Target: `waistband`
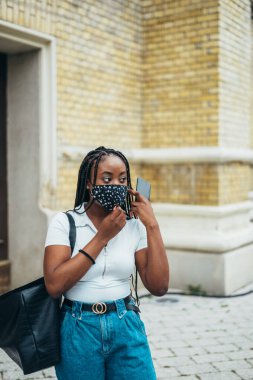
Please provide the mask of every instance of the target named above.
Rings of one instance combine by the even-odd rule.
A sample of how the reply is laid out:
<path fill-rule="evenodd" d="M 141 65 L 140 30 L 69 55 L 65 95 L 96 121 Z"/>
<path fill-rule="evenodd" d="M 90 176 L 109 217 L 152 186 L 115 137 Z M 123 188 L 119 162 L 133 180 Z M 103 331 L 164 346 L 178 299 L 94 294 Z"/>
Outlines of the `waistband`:
<path fill-rule="evenodd" d="M 116 311 L 117 309 L 117 300 L 111 303 L 102 302 L 98 302 L 93 304 L 85 303 L 80 303 L 81 305 L 81 310 L 84 311 L 88 311 L 92 312 L 96 314 L 104 314 L 111 311 Z M 140 313 L 140 309 L 135 305 L 129 303 L 132 299 L 131 295 L 128 295 L 128 296 L 122 299 L 123 302 L 124 300 L 125 308 L 128 310 L 132 310 Z M 72 307 L 75 301 L 70 300 L 65 298 L 63 304 L 68 305 L 66 306 Z"/>

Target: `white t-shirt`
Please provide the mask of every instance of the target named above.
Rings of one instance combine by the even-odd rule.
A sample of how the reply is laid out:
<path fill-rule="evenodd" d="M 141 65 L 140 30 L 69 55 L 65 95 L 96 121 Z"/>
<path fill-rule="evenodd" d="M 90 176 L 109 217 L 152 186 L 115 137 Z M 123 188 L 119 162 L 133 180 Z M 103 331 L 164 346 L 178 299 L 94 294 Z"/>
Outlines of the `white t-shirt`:
<path fill-rule="evenodd" d="M 117 235 L 108 242 L 107 247 L 102 250 L 96 259 L 96 264 L 91 266 L 84 276 L 70 289 L 64 293 L 64 297 L 73 300 L 91 303 L 103 301 L 110 301 L 126 297 L 130 292 L 130 277 L 134 270 L 135 262 L 135 252 L 143 248 L 147 247 L 147 238 L 146 229 L 140 219 L 134 219 L 127 220 L 125 225 Z M 45 247 L 51 245 L 63 245 L 70 246 L 69 239 L 69 223 L 66 214 L 62 212 L 58 212 L 52 219 L 49 225 L 46 238 Z M 94 237 L 97 232 L 96 228 L 86 213 L 80 215 L 72 211 L 69 211 L 75 220 L 76 230 L 76 241 L 72 256 L 73 257 L 78 254 L 78 250 L 83 248 Z M 82 212 L 85 209 L 83 204 L 78 212 Z"/>

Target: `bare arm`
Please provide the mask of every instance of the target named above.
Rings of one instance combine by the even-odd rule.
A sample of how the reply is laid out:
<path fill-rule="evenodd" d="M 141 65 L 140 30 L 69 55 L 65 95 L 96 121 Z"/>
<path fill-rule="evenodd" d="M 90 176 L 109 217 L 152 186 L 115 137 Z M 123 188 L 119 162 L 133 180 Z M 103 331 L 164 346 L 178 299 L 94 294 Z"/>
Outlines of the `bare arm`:
<path fill-rule="evenodd" d="M 93 265 L 91 261 L 81 253 L 79 253 L 72 258 L 69 257 L 71 252 L 70 247 L 61 245 L 46 246 L 44 260 L 44 270 L 45 284 L 48 292 L 52 297 L 57 298 L 63 293 L 71 288 L 75 283 L 81 279 L 90 268 Z M 107 242 L 102 242 L 96 234 L 95 236 L 85 247 L 81 248 L 91 255 L 95 260 Z"/>
<path fill-rule="evenodd" d="M 167 291 L 169 286 L 169 265 L 158 223 L 155 217 L 149 201 L 138 193 L 133 190 L 129 190 L 132 194 L 137 196 L 137 201 L 132 203 L 132 210 L 141 220 L 146 227 L 148 247 L 137 251 L 135 257 L 137 269 L 144 285 L 153 295 L 160 296 L 164 295 Z"/>
<path fill-rule="evenodd" d="M 72 288 L 74 284 L 80 280 L 90 268 L 93 265 L 90 259 L 85 256 L 81 253 L 76 254 L 73 258 L 70 257 L 71 250 L 69 246 L 61 245 L 51 245 L 46 247 L 44 257 L 43 267 L 44 271 L 45 284 L 48 292 L 52 297 L 57 298 L 63 293 Z M 124 226 L 126 222 L 125 215 L 122 209 L 116 207 L 102 222 L 97 233 L 91 241 L 86 245 L 82 249 L 88 253 L 95 260 L 109 240 L 117 234 Z"/>

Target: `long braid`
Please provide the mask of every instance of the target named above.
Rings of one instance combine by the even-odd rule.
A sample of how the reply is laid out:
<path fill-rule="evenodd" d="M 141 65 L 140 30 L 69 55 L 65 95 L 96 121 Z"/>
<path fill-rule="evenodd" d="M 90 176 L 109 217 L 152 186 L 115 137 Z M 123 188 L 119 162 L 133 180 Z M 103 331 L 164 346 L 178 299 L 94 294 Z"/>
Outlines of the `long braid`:
<path fill-rule="evenodd" d="M 93 165 L 98 159 L 101 155 L 101 154 L 96 151 L 92 151 L 87 154 L 87 155 L 83 160 L 80 167 L 79 172 L 78 178 L 76 195 L 74 208 L 75 210 L 79 210 L 82 206 L 83 202 L 87 202 L 90 201 L 90 197 L 89 192 L 87 188 L 87 182 L 89 178 L 90 180 L 91 169 Z"/>
<path fill-rule="evenodd" d="M 132 188 L 130 172 L 130 167 L 127 159 L 124 154 L 111 148 L 105 148 L 104 146 L 100 146 L 94 150 L 90 151 L 84 158 L 80 166 L 78 176 L 76 193 L 74 207 L 73 211 L 79 214 L 83 214 L 91 207 L 95 200 L 94 198 L 91 199 L 89 192 L 87 188 L 87 184 L 88 180 L 91 180 L 91 170 L 94 164 L 94 172 L 93 187 L 96 183 L 98 167 L 99 163 L 104 156 L 115 155 L 122 159 L 126 167 L 127 179 L 127 184 L 131 190 Z M 129 193 L 127 193 L 125 204 L 121 207 L 126 213 L 128 219 L 132 218 L 131 217 L 130 213 L 131 203 L 134 197 Z M 132 285 L 135 291 L 136 298 L 134 297 L 139 307 L 139 299 L 137 291 L 137 283 L 138 275 L 137 268 L 135 268 L 135 285 L 133 279 L 134 281 L 133 273 L 130 277 L 132 280 Z M 85 207 L 83 212 L 78 212 L 82 207 L 83 203 L 88 203 Z M 136 218 L 135 214 L 133 218 Z"/>

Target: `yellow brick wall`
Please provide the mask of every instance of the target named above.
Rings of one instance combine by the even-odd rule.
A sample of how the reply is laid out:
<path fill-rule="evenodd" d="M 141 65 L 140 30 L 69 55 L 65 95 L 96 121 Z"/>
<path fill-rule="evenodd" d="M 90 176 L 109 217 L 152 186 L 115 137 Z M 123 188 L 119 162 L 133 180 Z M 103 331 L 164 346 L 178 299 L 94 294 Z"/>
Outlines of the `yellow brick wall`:
<path fill-rule="evenodd" d="M 57 80 L 57 144 L 60 151 L 63 146 L 89 147 L 93 149 L 100 145 L 121 149 L 144 147 L 227 146 L 248 147 L 253 142 L 253 124 L 250 120 L 250 74 L 251 59 L 249 54 L 251 47 L 250 2 L 246 0 L 225 1 L 211 0 L 160 0 L 102 1 L 88 0 L 14 1 L 1 0 L 0 5 L 0 19 L 49 34 L 56 38 Z M 131 163 L 133 183 L 135 188 L 136 176 L 141 175 L 152 183 L 152 201 L 157 202 L 170 202 L 188 204 L 215 205 L 241 201 L 247 199 L 247 192 L 253 188 L 252 170 L 245 164 L 193 164 L 135 165 Z M 58 163 L 58 183 L 55 208 L 73 208 L 78 171 L 80 162 L 64 159 L 60 156 Z"/>
<path fill-rule="evenodd" d="M 57 190 L 56 203 L 54 208 L 59 210 L 63 209 L 64 210 L 71 209 L 74 207 L 77 182 L 79 167 L 81 163 L 74 162 L 65 160 L 63 160 L 60 164 L 58 168 L 58 185 Z"/>
<path fill-rule="evenodd" d="M 251 37 L 252 30 L 251 13 L 250 9 L 251 5 L 249 0 L 240 0 L 235 1 L 220 1 L 220 41 L 219 64 L 220 85 L 219 88 L 219 146 L 247 148 L 251 147 L 251 142 L 252 128 L 250 119 L 251 109 L 251 102 L 252 84 L 251 80 L 252 72 L 252 35 Z"/>
<path fill-rule="evenodd" d="M 251 3 L 249 0 L 241 0 L 239 1 L 221 1 L 219 14 L 220 24 L 220 42 L 219 65 L 220 81 L 219 98 L 219 145 L 225 147 L 233 147 L 241 149 L 246 148 L 252 148 L 252 136 L 253 132 L 251 99 L 252 93 L 252 36 Z M 240 202 L 248 199 L 248 192 L 253 190 L 252 168 L 246 163 L 234 163 L 219 166 L 219 203 L 223 204 Z"/>
<path fill-rule="evenodd" d="M 132 0 L 127 2 L 105 1 L 52 0 L 47 2 L 31 0 L 27 1 L 11 1 L 1 0 L 0 5 L 0 19 L 31 29 L 49 34 L 56 38 L 57 94 L 57 144 L 60 151 L 62 147 L 67 146 L 89 147 L 93 149 L 101 145 L 117 149 L 141 147 L 141 99 L 142 89 L 141 74 L 142 52 L 141 5 L 138 0 Z M 55 208 L 72 207 L 74 196 L 79 163 L 68 161 L 61 158 L 58 161 L 58 185 L 55 196 L 56 200 Z"/>
<path fill-rule="evenodd" d="M 217 205 L 219 201 L 218 197 L 219 183 L 219 174 L 216 165 L 202 164 L 180 164 L 170 165 L 161 165 L 143 166 L 141 170 L 141 175 L 152 183 L 151 200 L 157 202 L 166 202 L 183 204 L 208 205 Z"/>
<path fill-rule="evenodd" d="M 239 163 L 224 164 L 220 165 L 212 164 L 203 164 L 149 165 L 140 165 L 130 162 L 132 185 L 135 189 L 137 176 L 141 176 L 150 182 L 152 186 L 151 197 L 152 202 L 166 202 L 183 204 L 204 205 L 218 205 L 241 202 L 248 199 L 248 193 L 252 188 L 251 183 L 251 170 L 250 166 Z M 73 208 L 74 204 L 78 172 L 80 164 L 79 162 L 72 163 L 65 160 L 59 168 L 59 181 L 58 188 L 60 189 L 55 207 L 58 209 L 66 209 Z"/>
<path fill-rule="evenodd" d="M 143 147 L 161 147 L 218 145 L 218 67 L 219 41 L 218 30 L 218 1 L 211 1 L 167 0 L 163 1 L 147 0 L 143 2 L 143 37 L 144 49 L 143 72 Z"/>
<path fill-rule="evenodd" d="M 141 80 L 141 48 L 142 44 L 140 4 L 138 0 L 133 0 L 126 3 L 114 1 L 81 1 L 53 0 L 45 2 L 32 0 L 28 1 L 11 1 L 1 0 L 0 5 L 0 19 L 55 36 L 57 40 L 56 48 L 57 60 L 57 88 L 58 104 L 57 108 L 58 124 L 58 144 L 93 147 L 103 144 L 130 147 L 141 145 Z"/>
<path fill-rule="evenodd" d="M 93 148 L 100 145 L 105 145 L 122 147 L 141 146 L 141 86 L 140 82 L 141 62 L 141 31 L 140 6 L 137 1 L 130 2 L 128 6 L 118 2 L 111 2 L 83 1 L 78 8 L 71 6 L 62 10 L 63 14 L 57 26 L 58 90 L 58 105 L 59 138 L 62 145 L 87 146 Z"/>
<path fill-rule="evenodd" d="M 146 165 L 141 165 L 130 162 L 132 185 L 135 189 L 137 176 L 141 176 L 150 182 L 152 186 L 151 197 L 152 202 L 167 202 L 183 204 L 202 205 L 220 205 L 244 201 L 248 199 L 248 192 L 252 189 L 251 182 L 251 166 L 240 163 L 234 163 L 217 165 L 215 164 L 198 164 L 154 165 L 150 166 Z M 76 161 L 74 167 L 72 162 L 65 160 L 59 168 L 59 187 L 61 190 L 58 195 L 56 209 L 66 209 L 73 208 L 74 204 L 78 172 L 80 163 Z"/>
<path fill-rule="evenodd" d="M 219 165 L 219 203 L 220 205 L 240 202 L 248 200 L 248 192 L 252 190 L 252 166 L 241 163 L 236 163 Z"/>
<path fill-rule="evenodd" d="M 252 190 L 252 168 L 248 165 L 241 163 L 236 162 L 225 164 L 191 164 L 161 165 L 143 166 L 140 171 L 142 176 L 152 183 L 152 188 L 151 195 L 152 201 L 165 203 L 166 202 L 183 204 L 202 205 L 222 205 L 240 202 L 248 200 L 248 192 Z"/>

